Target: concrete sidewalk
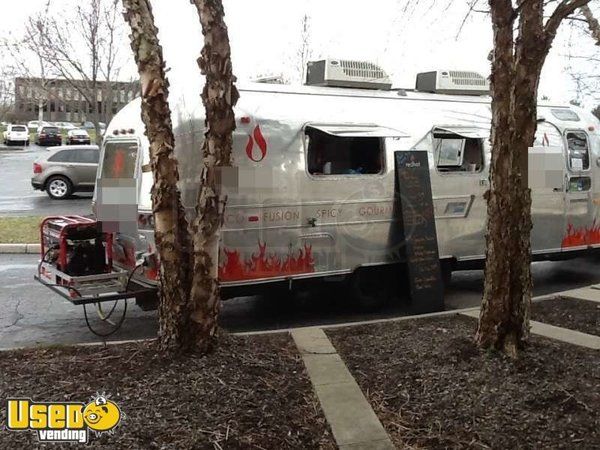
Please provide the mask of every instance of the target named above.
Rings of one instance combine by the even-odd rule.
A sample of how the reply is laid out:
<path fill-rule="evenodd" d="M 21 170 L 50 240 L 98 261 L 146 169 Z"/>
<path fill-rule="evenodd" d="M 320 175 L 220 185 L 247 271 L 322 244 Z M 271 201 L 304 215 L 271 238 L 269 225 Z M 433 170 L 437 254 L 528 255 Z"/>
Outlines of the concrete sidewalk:
<path fill-rule="evenodd" d="M 555 326 L 540 322 L 534 321 L 530 321 L 531 333 L 548 338 L 562 341 L 571 344 L 592 349 L 599 350 L 600 348 L 600 337 L 584 333 L 577 331 Z M 463 315 L 476 318 L 479 318 L 479 310 L 463 311 Z"/>
<path fill-rule="evenodd" d="M 593 285 L 586 288 L 577 289 L 563 292 L 560 295 L 561 297 L 582 300 L 590 301 L 600 303 L 600 285 Z"/>
<path fill-rule="evenodd" d="M 395 448 L 381 423 L 350 372 L 322 329 L 316 327 L 293 330 L 291 334 L 302 356 L 313 386 L 337 444 L 341 450 L 362 449 L 386 450 Z"/>

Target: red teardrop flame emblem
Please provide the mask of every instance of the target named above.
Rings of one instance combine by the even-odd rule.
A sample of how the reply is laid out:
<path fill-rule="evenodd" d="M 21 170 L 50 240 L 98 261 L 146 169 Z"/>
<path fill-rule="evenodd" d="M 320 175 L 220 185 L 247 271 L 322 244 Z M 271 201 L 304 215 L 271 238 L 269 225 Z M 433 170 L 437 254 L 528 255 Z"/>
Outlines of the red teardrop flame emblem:
<path fill-rule="evenodd" d="M 248 141 L 246 147 L 246 153 L 249 159 L 255 162 L 259 162 L 263 160 L 266 156 L 267 152 L 267 143 L 258 124 L 253 131 L 252 135 L 248 135 Z M 254 153 L 254 149 L 255 143 L 260 151 L 260 157 L 255 157 Z"/>

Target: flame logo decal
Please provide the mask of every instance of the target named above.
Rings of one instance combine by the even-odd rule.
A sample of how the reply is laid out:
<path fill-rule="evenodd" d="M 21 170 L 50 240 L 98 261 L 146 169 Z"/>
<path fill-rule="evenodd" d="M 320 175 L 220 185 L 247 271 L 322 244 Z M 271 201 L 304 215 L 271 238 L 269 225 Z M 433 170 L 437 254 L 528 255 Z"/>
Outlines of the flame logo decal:
<path fill-rule="evenodd" d="M 267 143 L 258 124 L 253 131 L 252 135 L 248 135 L 248 141 L 246 147 L 246 153 L 249 159 L 255 162 L 260 162 L 266 157 L 267 153 Z M 258 158 L 254 156 L 254 151 L 255 143 L 258 148 L 260 152 L 260 156 Z"/>

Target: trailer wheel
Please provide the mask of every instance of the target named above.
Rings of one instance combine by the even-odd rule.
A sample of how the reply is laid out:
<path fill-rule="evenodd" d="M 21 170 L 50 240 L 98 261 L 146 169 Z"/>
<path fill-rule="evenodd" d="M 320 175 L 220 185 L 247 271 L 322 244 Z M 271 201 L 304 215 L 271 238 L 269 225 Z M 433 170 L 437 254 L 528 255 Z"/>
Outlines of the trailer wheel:
<path fill-rule="evenodd" d="M 358 307 L 365 312 L 375 311 L 380 309 L 389 302 L 391 295 L 391 288 L 386 268 L 382 267 L 378 268 L 362 268 L 355 271 L 350 278 L 349 283 L 351 294 Z"/>

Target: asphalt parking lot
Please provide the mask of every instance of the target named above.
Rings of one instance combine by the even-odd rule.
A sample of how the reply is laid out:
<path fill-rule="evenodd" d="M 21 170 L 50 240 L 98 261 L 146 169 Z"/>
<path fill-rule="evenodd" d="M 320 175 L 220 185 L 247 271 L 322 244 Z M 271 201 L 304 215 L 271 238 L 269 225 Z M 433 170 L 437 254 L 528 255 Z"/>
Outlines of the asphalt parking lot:
<path fill-rule="evenodd" d="M 0 146 L 0 168 L 2 168 L 3 178 L 0 184 L 0 216 L 12 216 L 35 215 L 44 216 L 62 214 L 76 214 L 85 215 L 91 213 L 91 202 L 92 194 L 88 193 L 75 194 L 72 198 L 65 200 L 51 200 L 45 192 L 37 191 L 32 188 L 30 180 L 32 175 L 33 162 L 48 151 L 46 148 L 31 144 L 28 148 Z"/>
<path fill-rule="evenodd" d="M 90 332 L 86 327 L 82 307 L 74 305 L 33 280 L 39 259 L 38 255 L 5 255 L 0 256 L 0 348 L 39 345 L 67 344 L 82 342 L 97 342 L 102 340 Z M 408 311 L 400 304 L 393 304 L 373 313 L 365 313 L 352 308 L 347 298 L 338 290 L 313 294 L 307 301 L 297 302 L 286 298 L 242 297 L 223 302 L 220 318 L 220 326 L 229 332 L 273 330 L 293 327 L 362 321 L 406 315 Z M 534 295 L 542 295 L 600 283 L 600 262 L 589 258 L 579 258 L 570 261 L 534 263 L 532 267 L 534 278 Z M 483 271 L 454 272 L 451 286 L 446 293 L 446 308 L 451 309 L 479 306 L 483 283 Z M 155 337 L 158 329 L 156 311 L 143 312 L 129 299 L 129 307 L 123 327 L 108 339 L 113 340 L 136 339 Z M 92 325 L 97 327 L 101 325 L 92 308 Z"/>

